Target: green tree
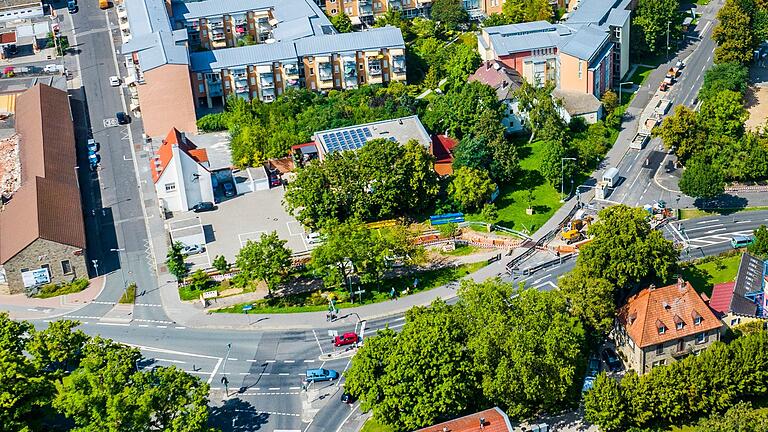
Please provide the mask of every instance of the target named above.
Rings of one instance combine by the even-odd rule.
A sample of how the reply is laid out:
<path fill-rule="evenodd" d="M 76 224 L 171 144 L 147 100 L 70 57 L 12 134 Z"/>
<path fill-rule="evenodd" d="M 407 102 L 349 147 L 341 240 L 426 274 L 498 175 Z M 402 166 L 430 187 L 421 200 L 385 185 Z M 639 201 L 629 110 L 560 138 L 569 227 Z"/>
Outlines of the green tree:
<path fill-rule="evenodd" d="M 764 409 L 756 409 L 748 402 L 739 402 L 722 414 L 716 413 L 706 419 L 701 420 L 697 425 L 693 427 L 693 432 L 732 432 L 737 431 L 768 432 L 768 410 Z"/>
<path fill-rule="evenodd" d="M 230 269 L 230 265 L 227 261 L 225 256 L 221 255 L 217 255 L 212 263 L 213 267 L 222 275 L 228 273 Z"/>
<path fill-rule="evenodd" d="M 594 424 L 598 425 L 602 430 L 607 431 L 625 430 L 629 423 L 628 414 L 629 408 L 620 384 L 613 378 L 602 372 L 596 378 L 593 388 L 587 392 L 584 398 L 585 419 Z"/>
<path fill-rule="evenodd" d="M 487 222 L 492 224 L 498 221 L 498 210 L 495 204 L 491 203 L 488 203 L 483 206 L 481 213 L 481 218 Z"/>
<path fill-rule="evenodd" d="M 544 0 L 509 0 L 502 3 L 502 11 L 504 15 L 509 21 L 509 23 L 515 23 L 537 21 L 543 20 L 552 21 L 554 17 L 554 9 L 548 1 Z"/>
<path fill-rule="evenodd" d="M 716 41 L 718 46 L 715 50 L 715 63 L 737 62 L 742 64 L 746 64 L 753 60 L 753 52 L 761 41 L 755 37 L 752 17 L 756 15 L 756 8 L 753 0 L 726 0 L 725 4 L 720 9 L 717 15 L 718 23 L 713 30 L 712 39 Z"/>
<path fill-rule="evenodd" d="M 741 94 L 737 92 L 728 90 L 724 90 L 719 92 L 702 102 L 699 115 L 699 124 L 702 125 L 711 133 L 737 138 L 743 134 L 744 128 L 744 121 L 750 116 L 744 107 L 744 102 Z"/>
<path fill-rule="evenodd" d="M 670 41 L 677 39 L 680 34 L 679 25 L 680 21 L 679 10 L 680 5 L 678 0 L 640 0 L 634 12 L 634 17 L 632 23 L 634 27 L 642 37 L 642 42 L 645 49 L 652 53 L 662 53 L 666 48 L 667 32 L 668 28 Z"/>
<path fill-rule="evenodd" d="M 349 33 L 353 31 L 353 28 L 351 20 L 347 14 L 343 13 L 338 14 L 330 17 L 331 23 L 338 32 L 343 33 Z"/>
<path fill-rule="evenodd" d="M 569 302 L 571 313 L 581 319 L 585 326 L 601 335 L 605 335 L 613 328 L 616 306 L 615 299 L 616 287 L 607 279 L 592 277 L 579 266 L 561 278 L 558 284 L 560 289 Z"/>
<path fill-rule="evenodd" d="M 699 91 L 699 99 L 704 100 L 709 100 L 721 91 L 726 90 L 738 92 L 743 95 L 747 91 L 749 76 L 749 71 L 746 66 L 737 62 L 728 62 L 726 63 L 716 64 L 706 71 L 704 75 L 704 80 L 701 88 Z"/>
<path fill-rule="evenodd" d="M 563 180 L 568 184 L 569 179 L 573 179 L 576 173 L 576 169 L 577 165 L 576 161 L 562 159 L 569 157 L 569 150 L 565 144 L 557 141 L 554 142 L 549 142 L 544 148 L 539 168 L 539 170 L 546 180 L 550 182 L 554 187 L 559 189 Z"/>
<path fill-rule="evenodd" d="M 463 412 L 475 403 L 479 385 L 470 350 L 466 350 L 467 336 L 463 324 L 463 317 L 455 312 L 441 300 L 436 300 L 429 308 L 417 307 L 409 310 L 406 315 L 406 323 L 392 347 L 381 382 L 384 397 L 373 408 L 374 418 L 398 430 L 414 430 L 436 423 L 447 415 Z"/>
<path fill-rule="evenodd" d="M 125 347 L 114 342 L 96 337 L 84 345 L 83 358 L 79 367 L 58 384 L 53 406 L 73 421 L 79 430 L 88 431 L 94 430 L 114 432 L 133 431 L 171 431 L 178 432 L 207 431 L 208 409 L 207 404 L 208 386 L 196 378 L 174 367 L 158 368 L 148 372 L 139 372 L 136 365 L 141 357 L 138 349 Z"/>
<path fill-rule="evenodd" d="M 177 281 L 182 281 L 184 277 L 188 274 L 188 269 L 183 256 L 182 252 L 183 245 L 179 242 L 173 242 L 168 249 L 166 263 L 169 272 L 176 277 Z"/>
<path fill-rule="evenodd" d="M 764 225 L 762 225 L 754 231 L 755 240 L 752 244 L 748 246 L 748 251 L 752 254 L 758 256 L 762 258 L 768 258 L 768 228 Z"/>
<path fill-rule="evenodd" d="M 527 125 L 531 131 L 530 142 L 537 138 L 554 141 L 564 141 L 563 137 L 567 126 L 560 115 L 558 108 L 559 102 L 552 99 L 552 92 L 554 89 L 554 84 L 550 83 L 540 86 L 530 84 L 523 80 L 522 84 L 514 93 L 515 97 L 518 102 L 520 110 L 527 113 L 528 120 Z"/>
<path fill-rule="evenodd" d="M 344 389 L 361 400 L 361 411 L 368 411 L 375 408 L 384 399 L 384 390 L 382 386 L 382 380 L 392 351 L 397 342 L 396 333 L 388 327 L 377 331 L 375 337 L 369 337 L 355 355 L 355 360 L 345 374 L 346 379 Z"/>
<path fill-rule="evenodd" d="M 674 115 L 666 117 L 661 125 L 653 129 L 653 135 L 661 138 L 666 148 L 673 149 L 679 160 L 684 163 L 690 158 L 704 151 L 706 144 L 706 134 L 699 122 L 696 111 L 693 110 L 683 105 L 679 105 L 675 109 Z"/>
<path fill-rule="evenodd" d="M 465 84 L 469 75 L 475 72 L 481 61 L 480 57 L 475 48 L 462 43 L 457 45 L 453 48 L 445 66 L 449 82 L 453 86 L 461 86 Z"/>
<path fill-rule="evenodd" d="M 453 177 L 448 187 L 448 193 L 452 200 L 460 205 L 465 212 L 473 211 L 478 209 L 486 202 L 490 199 L 491 195 L 497 187 L 489 177 L 487 172 L 467 167 L 462 167 L 454 171 Z"/>
<path fill-rule="evenodd" d="M 645 219 L 646 214 L 642 209 L 629 207 L 624 205 L 618 205 L 603 209 L 599 214 L 598 221 L 591 225 L 588 232 L 592 237 L 592 242 L 581 247 L 577 267 L 581 267 L 585 273 L 593 277 L 605 279 L 622 288 L 631 282 L 638 282 L 646 278 L 662 281 L 669 280 L 676 267 L 678 252 L 671 241 L 665 239 L 660 231 L 652 230 Z"/>
<path fill-rule="evenodd" d="M 388 25 L 400 28 L 404 27 L 404 21 L 401 10 L 394 8 L 389 8 L 384 14 L 376 18 L 374 23 L 374 27 L 384 27 Z"/>
<path fill-rule="evenodd" d="M 460 0 L 433 0 L 430 14 L 432 19 L 444 25 L 449 29 L 456 29 L 461 24 L 465 23 L 470 19 Z"/>
<path fill-rule="evenodd" d="M 288 242 L 279 238 L 276 231 L 267 234 L 263 232 L 258 241 L 249 240 L 239 252 L 236 258 L 236 264 L 240 271 L 239 277 L 245 282 L 257 279 L 263 280 L 267 286 L 269 293 L 279 284 L 291 265 L 291 251 L 284 245 Z"/>
<path fill-rule="evenodd" d="M 485 140 L 470 136 L 465 136 L 453 150 L 454 159 L 452 165 L 454 170 L 463 167 L 484 171 L 489 171 L 490 167 L 493 162 L 493 156 L 490 149 Z"/>
<path fill-rule="evenodd" d="M 55 377 L 59 378 L 71 368 L 78 365 L 82 354 L 83 347 L 88 339 L 87 335 L 79 330 L 74 330 L 80 322 L 65 320 L 51 322 L 45 330 L 32 332 L 32 336 L 27 342 L 25 348 L 30 354 L 34 365 L 37 370 L 43 370 L 51 372 Z"/>
<path fill-rule="evenodd" d="M 198 269 L 189 276 L 188 281 L 190 289 L 198 291 L 206 291 L 209 287 L 213 281 L 211 277 L 206 272 L 201 269 Z"/>
<path fill-rule="evenodd" d="M 445 95 L 433 98 L 427 107 L 422 119 L 425 125 L 432 130 L 444 131 L 449 135 L 460 139 L 467 135 L 474 135 L 476 126 L 486 115 L 485 110 L 491 111 L 492 115 L 496 116 L 497 122 L 500 122 L 503 111 L 502 106 L 498 100 L 494 89 L 484 84 L 477 82 L 472 82 L 461 86 L 452 88 Z"/>
<path fill-rule="evenodd" d="M 45 408 L 49 405 L 53 387 L 52 383 L 41 374 L 37 373 L 32 360 L 24 355 L 26 336 L 34 329 L 29 323 L 12 321 L 6 312 L 0 312 L 0 430 L 7 431 L 23 431 L 38 430 L 38 423 Z"/>
<path fill-rule="evenodd" d="M 467 332 L 470 336 L 467 346 L 474 360 L 474 372 L 480 374 L 483 395 L 490 405 L 504 406 L 507 413 L 514 418 L 524 418 L 541 411 L 551 412 L 573 403 L 574 384 L 580 377 L 584 357 L 585 333 L 579 321 L 568 313 L 565 299 L 556 291 L 544 292 L 533 289 L 518 290 L 513 284 L 493 279 L 483 283 L 463 282 L 459 292 L 460 298 L 458 315 L 467 322 Z"/>
<path fill-rule="evenodd" d="M 493 13 L 486 18 L 482 21 L 482 25 L 484 28 L 505 25 L 514 23 L 509 17 L 502 13 Z"/>
<path fill-rule="evenodd" d="M 687 166 L 683 172 L 678 185 L 681 191 L 685 194 L 692 197 L 706 200 L 710 200 L 715 198 L 723 193 L 725 184 L 722 173 L 718 167 L 707 163 L 699 159 L 693 159 Z"/>

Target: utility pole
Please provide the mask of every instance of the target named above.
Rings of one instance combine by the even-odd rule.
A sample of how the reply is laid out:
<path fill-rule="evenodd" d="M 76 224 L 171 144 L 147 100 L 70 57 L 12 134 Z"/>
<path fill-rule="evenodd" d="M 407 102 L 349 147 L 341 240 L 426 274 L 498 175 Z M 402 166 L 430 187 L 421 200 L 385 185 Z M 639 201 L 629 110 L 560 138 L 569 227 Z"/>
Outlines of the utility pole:
<path fill-rule="evenodd" d="M 574 161 L 577 159 L 568 157 L 566 158 L 561 158 L 561 199 L 560 201 L 561 203 L 565 202 L 564 191 L 564 161 L 568 160 L 572 160 Z"/>
<path fill-rule="evenodd" d="M 668 21 L 667 24 L 666 44 L 666 59 L 669 60 L 669 47 L 670 31 L 670 27 L 671 21 Z"/>
<path fill-rule="evenodd" d="M 120 269 L 120 271 L 122 278 L 124 288 L 128 288 L 127 287 L 125 276 L 125 269 L 123 268 L 120 254 L 121 252 L 125 252 L 125 248 L 113 248 L 109 250 L 112 252 L 116 252 L 118 257 L 118 262 Z"/>

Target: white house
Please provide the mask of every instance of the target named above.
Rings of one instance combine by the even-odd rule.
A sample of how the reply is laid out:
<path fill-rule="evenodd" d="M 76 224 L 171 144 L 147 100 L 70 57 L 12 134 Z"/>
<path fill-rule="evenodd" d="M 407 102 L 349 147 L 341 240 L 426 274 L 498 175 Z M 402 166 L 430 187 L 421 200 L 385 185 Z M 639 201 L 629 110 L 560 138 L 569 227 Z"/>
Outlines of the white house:
<path fill-rule="evenodd" d="M 206 149 L 198 149 L 184 134 L 173 128 L 157 151 L 154 157 L 150 160 L 152 176 L 161 207 L 167 211 L 187 211 L 200 202 L 214 202 L 214 191 L 211 171 Z"/>

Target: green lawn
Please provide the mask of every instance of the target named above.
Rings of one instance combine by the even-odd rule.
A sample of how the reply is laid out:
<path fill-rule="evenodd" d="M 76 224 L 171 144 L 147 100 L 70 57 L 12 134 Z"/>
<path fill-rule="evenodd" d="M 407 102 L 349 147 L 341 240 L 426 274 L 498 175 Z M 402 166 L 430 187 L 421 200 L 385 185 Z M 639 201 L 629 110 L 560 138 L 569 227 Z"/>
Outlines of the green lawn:
<path fill-rule="evenodd" d="M 517 181 L 512 184 L 503 187 L 499 196 L 495 202 L 498 209 L 498 219 L 497 224 L 511 229 L 533 232 L 547 221 L 561 205 L 559 191 L 555 190 L 543 177 L 538 170 L 541 160 L 543 146 L 547 144 L 543 141 L 535 141 L 531 143 L 525 143 L 519 147 L 521 172 Z M 534 191 L 533 209 L 534 215 L 526 215 L 526 209 L 528 205 L 525 192 L 530 189 Z M 467 215 L 466 220 L 483 220 L 479 213 Z"/>
<path fill-rule="evenodd" d="M 394 432 L 394 429 L 388 426 L 381 424 L 371 417 L 363 426 L 360 432 Z"/>
<path fill-rule="evenodd" d="M 632 82 L 636 85 L 640 86 L 646 81 L 650 74 L 654 69 L 650 67 L 644 66 L 637 66 L 633 74 L 627 78 L 624 82 Z M 626 90 L 626 86 L 624 89 Z"/>
<path fill-rule="evenodd" d="M 469 245 L 465 245 L 457 244 L 455 250 L 451 251 L 440 251 L 440 254 L 448 256 L 455 256 L 453 257 L 470 255 L 480 251 L 484 249 L 475 246 Z"/>
<path fill-rule="evenodd" d="M 682 270 L 682 275 L 685 280 L 690 282 L 695 289 L 699 292 L 703 292 L 710 296 L 714 285 L 735 280 L 736 275 L 741 257 L 739 253 L 731 256 L 717 257 L 709 261 L 685 266 Z"/>
<path fill-rule="evenodd" d="M 355 296 L 356 302 L 340 301 L 335 304 L 340 309 L 390 300 L 389 294 L 391 289 L 395 288 L 396 292 L 401 293 L 408 287 L 412 293 L 426 291 L 459 279 L 478 270 L 486 265 L 485 261 L 477 263 L 464 264 L 455 268 L 449 267 L 383 280 L 375 291 L 368 289 L 361 304 Z M 224 308 L 211 310 L 215 313 L 242 313 L 242 307 L 249 304 L 253 305 L 252 313 L 262 313 L 266 314 L 279 313 L 292 313 L 324 311 L 328 309 L 328 302 L 322 299 L 316 304 L 310 304 L 318 298 L 310 293 L 303 294 L 271 299 L 267 299 L 239 304 Z M 412 285 L 417 277 L 419 282 L 415 290 Z"/>
<path fill-rule="evenodd" d="M 768 206 L 754 206 L 756 207 L 734 208 L 702 209 L 695 208 L 689 209 L 680 209 L 679 216 L 680 220 L 697 218 L 715 215 L 729 215 L 740 212 L 744 212 L 762 210 L 768 210 Z"/>
<path fill-rule="evenodd" d="M 124 304 L 131 304 L 135 302 L 136 286 L 135 282 L 128 285 L 128 286 L 119 300 L 119 303 Z"/>

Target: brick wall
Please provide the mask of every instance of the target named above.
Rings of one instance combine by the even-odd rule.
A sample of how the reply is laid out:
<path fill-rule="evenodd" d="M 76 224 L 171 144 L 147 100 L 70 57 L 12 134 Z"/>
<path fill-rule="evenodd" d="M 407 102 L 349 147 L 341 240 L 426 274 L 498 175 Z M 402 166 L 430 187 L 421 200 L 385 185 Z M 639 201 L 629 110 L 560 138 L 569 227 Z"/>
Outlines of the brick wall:
<path fill-rule="evenodd" d="M 5 269 L 8 282 L 7 292 L 0 291 L 0 294 L 17 294 L 25 292 L 21 274 L 21 269 L 37 269 L 46 264 L 50 266 L 51 283 L 66 283 L 78 278 L 88 278 L 88 271 L 84 251 L 78 255 L 74 255 L 76 251 L 81 251 L 81 249 L 43 239 L 37 239 L 18 254 L 3 265 Z M 72 270 L 69 274 L 63 274 L 61 262 L 65 260 L 69 260 Z M 4 289 L 0 285 L 0 290 Z"/>

